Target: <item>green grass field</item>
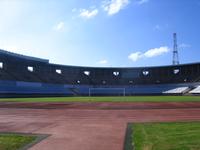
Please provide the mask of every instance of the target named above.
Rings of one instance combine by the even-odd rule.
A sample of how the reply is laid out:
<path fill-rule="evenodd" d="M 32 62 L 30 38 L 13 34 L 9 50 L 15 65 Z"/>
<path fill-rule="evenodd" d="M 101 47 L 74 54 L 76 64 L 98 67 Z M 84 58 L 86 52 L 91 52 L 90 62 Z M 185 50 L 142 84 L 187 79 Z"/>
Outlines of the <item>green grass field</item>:
<path fill-rule="evenodd" d="M 22 148 L 27 145 L 34 141 L 37 138 L 34 136 L 25 135 L 13 134 L 0 134 L 0 150 L 17 150 L 21 148 Z"/>
<path fill-rule="evenodd" d="M 135 150 L 200 150 L 200 122 L 194 122 L 192 123 L 154 123 L 134 124 L 132 126 L 133 131 L 132 136 L 132 142 L 134 146 Z"/>
<path fill-rule="evenodd" d="M 4 98 L 0 99 L 0 102 L 6 101 L 21 102 L 188 102 L 186 101 L 193 102 L 200 102 L 200 96 L 131 96 L 129 97 L 60 97 L 42 98 Z"/>

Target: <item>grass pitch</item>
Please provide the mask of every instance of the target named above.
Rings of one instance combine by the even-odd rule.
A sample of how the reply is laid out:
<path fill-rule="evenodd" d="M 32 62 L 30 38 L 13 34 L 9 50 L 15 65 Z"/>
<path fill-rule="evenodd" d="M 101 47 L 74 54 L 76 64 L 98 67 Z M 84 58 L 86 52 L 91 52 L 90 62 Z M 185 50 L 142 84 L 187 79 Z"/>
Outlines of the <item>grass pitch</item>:
<path fill-rule="evenodd" d="M 134 149 L 139 150 L 200 150 L 200 123 L 198 122 L 194 122 L 192 123 L 152 123 L 136 124 L 132 125 L 133 132 L 132 135 L 132 144 L 134 145 Z"/>
<path fill-rule="evenodd" d="M 13 102 L 200 102 L 200 96 L 130 96 L 126 97 L 58 97 L 40 98 L 2 98 L 1 97 L 0 102 L 6 101 Z"/>
<path fill-rule="evenodd" d="M 0 150 L 18 150 L 31 143 L 35 140 L 36 140 L 36 137 L 34 136 L 23 135 L 13 134 L 0 134 Z"/>

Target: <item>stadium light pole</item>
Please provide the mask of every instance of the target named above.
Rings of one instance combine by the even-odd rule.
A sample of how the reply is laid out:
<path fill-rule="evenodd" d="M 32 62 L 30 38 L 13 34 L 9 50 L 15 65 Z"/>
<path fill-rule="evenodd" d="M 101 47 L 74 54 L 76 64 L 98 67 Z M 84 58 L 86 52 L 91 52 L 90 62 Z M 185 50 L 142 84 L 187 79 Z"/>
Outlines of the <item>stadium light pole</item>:
<path fill-rule="evenodd" d="M 173 33 L 174 46 L 173 47 L 173 59 L 172 64 L 174 65 L 178 65 L 179 63 L 178 51 L 177 38 L 177 34 L 175 33 Z"/>

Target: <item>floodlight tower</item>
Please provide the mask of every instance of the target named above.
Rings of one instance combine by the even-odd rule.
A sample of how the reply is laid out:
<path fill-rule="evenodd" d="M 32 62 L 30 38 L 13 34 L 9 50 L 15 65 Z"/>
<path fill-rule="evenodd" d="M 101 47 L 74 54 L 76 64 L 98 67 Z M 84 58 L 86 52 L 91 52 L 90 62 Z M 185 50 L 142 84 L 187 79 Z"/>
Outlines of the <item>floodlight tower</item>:
<path fill-rule="evenodd" d="M 178 51 L 177 38 L 177 34 L 175 33 L 173 33 L 174 46 L 173 49 L 173 59 L 172 64 L 174 65 L 178 65 L 179 63 Z"/>

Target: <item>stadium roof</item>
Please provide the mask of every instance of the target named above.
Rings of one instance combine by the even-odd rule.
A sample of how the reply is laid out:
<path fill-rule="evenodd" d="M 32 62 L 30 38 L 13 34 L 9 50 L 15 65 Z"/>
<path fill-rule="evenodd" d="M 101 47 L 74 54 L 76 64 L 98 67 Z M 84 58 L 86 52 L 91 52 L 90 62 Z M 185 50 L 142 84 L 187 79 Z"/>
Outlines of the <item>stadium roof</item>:
<path fill-rule="evenodd" d="M 47 59 L 43 59 L 35 57 L 28 56 L 15 53 L 0 49 L 0 54 L 2 54 L 16 57 L 28 60 L 41 62 L 45 63 L 49 63 L 49 60 Z"/>

